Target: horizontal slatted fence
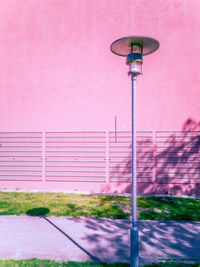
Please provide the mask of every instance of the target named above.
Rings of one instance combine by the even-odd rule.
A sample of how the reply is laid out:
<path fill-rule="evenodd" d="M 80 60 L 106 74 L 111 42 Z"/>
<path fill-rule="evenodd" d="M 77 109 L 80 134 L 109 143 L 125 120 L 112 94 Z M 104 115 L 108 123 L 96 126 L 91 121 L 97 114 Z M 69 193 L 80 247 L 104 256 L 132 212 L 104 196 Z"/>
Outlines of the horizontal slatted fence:
<path fill-rule="evenodd" d="M 132 155 L 132 143 L 131 132 L 110 132 L 109 139 L 109 157 L 110 161 L 109 162 L 110 182 L 131 182 L 131 171 L 132 161 L 131 163 Z M 152 182 L 153 176 L 153 135 L 151 131 L 147 131 L 139 132 L 138 130 L 137 134 L 137 176 L 138 182 Z"/>
<path fill-rule="evenodd" d="M 200 131 L 163 131 L 161 132 L 156 132 L 157 156 L 156 155 L 157 168 L 156 172 L 157 182 L 160 183 L 200 183 Z"/>
<path fill-rule="evenodd" d="M 40 132 L 0 132 L 0 180 L 5 181 L 43 181 L 51 181 L 102 182 L 131 182 L 131 132 L 119 131 L 117 132 L 109 132 L 107 136 L 105 132 L 47 132 L 43 134 Z M 200 183 L 200 131 L 158 131 L 154 133 L 150 131 L 137 131 L 137 174 L 138 182 L 172 183 L 180 184 L 185 183 Z"/>
<path fill-rule="evenodd" d="M 106 164 L 105 157 L 106 159 L 106 137 L 105 132 L 46 132 L 46 181 L 68 181 L 105 182 Z"/>
<path fill-rule="evenodd" d="M 18 181 L 22 180 L 27 181 L 37 180 L 38 181 L 42 179 L 42 132 L 0 132 L 0 180 L 9 180 L 14 181 L 18 180 Z"/>

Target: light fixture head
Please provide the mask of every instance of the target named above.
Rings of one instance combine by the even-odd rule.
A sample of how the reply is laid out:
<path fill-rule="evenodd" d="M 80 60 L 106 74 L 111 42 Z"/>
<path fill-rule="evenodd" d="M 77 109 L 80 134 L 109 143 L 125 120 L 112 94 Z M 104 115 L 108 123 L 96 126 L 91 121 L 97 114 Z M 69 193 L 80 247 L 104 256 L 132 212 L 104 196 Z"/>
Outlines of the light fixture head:
<path fill-rule="evenodd" d="M 129 66 L 129 74 L 134 75 L 142 74 L 142 70 L 143 56 L 150 54 L 156 51 L 159 47 L 159 42 L 156 40 L 150 37 L 138 36 L 129 36 L 117 40 L 112 43 L 110 47 L 111 51 L 115 54 L 121 56 L 126 56 L 126 62 Z"/>

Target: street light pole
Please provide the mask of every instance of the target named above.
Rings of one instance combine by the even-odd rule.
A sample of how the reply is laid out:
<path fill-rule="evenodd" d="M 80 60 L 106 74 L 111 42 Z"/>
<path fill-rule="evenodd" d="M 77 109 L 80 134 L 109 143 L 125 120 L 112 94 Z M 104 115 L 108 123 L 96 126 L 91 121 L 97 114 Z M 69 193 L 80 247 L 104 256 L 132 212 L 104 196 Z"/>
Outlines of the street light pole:
<path fill-rule="evenodd" d="M 137 175 L 136 148 L 136 119 L 136 83 L 137 75 L 133 74 L 131 75 L 132 87 L 132 217 L 131 238 L 131 242 L 130 247 L 131 247 L 130 251 L 131 261 L 131 267 L 135 267 L 139 266 L 139 244 L 138 246 L 139 236 L 137 222 Z"/>
<path fill-rule="evenodd" d="M 131 239 L 130 246 L 130 257 L 131 267 L 139 267 L 139 233 L 137 223 L 137 173 L 136 166 L 137 168 L 136 143 L 136 83 L 137 75 L 142 74 L 142 70 L 143 56 L 150 54 L 156 51 L 159 47 L 159 42 L 153 38 L 141 36 L 130 36 L 119 39 L 112 43 L 110 48 L 113 53 L 117 55 L 126 57 L 126 62 L 129 66 L 129 70 L 128 74 L 131 75 L 132 87 L 132 223 L 130 241 Z"/>

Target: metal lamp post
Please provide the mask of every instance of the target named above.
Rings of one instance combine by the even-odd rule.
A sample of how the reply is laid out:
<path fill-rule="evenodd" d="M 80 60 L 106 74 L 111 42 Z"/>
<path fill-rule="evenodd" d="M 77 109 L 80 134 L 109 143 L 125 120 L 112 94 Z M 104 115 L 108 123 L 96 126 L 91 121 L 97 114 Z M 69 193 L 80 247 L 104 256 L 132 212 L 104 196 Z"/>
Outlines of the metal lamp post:
<path fill-rule="evenodd" d="M 112 43 L 110 48 L 113 53 L 117 55 L 126 57 L 126 64 L 129 65 L 129 70 L 128 74 L 131 75 L 132 87 L 132 219 L 130 252 L 130 257 L 131 267 L 135 267 L 139 266 L 139 248 L 138 243 L 139 237 L 137 223 L 137 182 L 136 159 L 136 81 L 137 75 L 142 74 L 142 70 L 143 56 L 150 54 L 156 51 L 159 47 L 159 42 L 153 38 L 141 36 L 130 36 L 119 39 Z"/>

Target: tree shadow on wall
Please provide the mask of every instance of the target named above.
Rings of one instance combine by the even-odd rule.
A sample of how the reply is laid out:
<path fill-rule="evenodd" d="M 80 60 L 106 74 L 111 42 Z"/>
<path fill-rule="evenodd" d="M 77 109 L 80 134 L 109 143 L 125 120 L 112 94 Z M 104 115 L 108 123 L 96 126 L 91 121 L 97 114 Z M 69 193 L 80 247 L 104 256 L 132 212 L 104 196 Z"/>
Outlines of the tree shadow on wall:
<path fill-rule="evenodd" d="M 152 140 L 148 139 L 145 139 L 147 140 L 137 142 L 137 175 L 139 180 L 144 182 L 148 182 L 150 178 L 151 180 L 151 175 L 153 167 L 153 147 L 149 146 L 149 144 L 152 144 Z M 131 152 L 128 152 L 128 156 L 122 161 L 118 163 L 111 169 L 110 180 L 113 182 L 117 181 L 124 182 L 131 182 L 132 161 L 131 163 L 132 154 L 131 151 L 133 146 L 129 145 L 128 150 Z"/>
<path fill-rule="evenodd" d="M 153 144 L 153 136 L 142 136 L 142 132 L 137 138 L 137 171 L 138 193 L 145 193 L 190 194 L 200 195 L 200 122 L 196 122 L 190 118 L 183 124 L 182 131 L 157 131 L 156 134 L 155 144 Z M 129 153 L 124 160 L 117 162 L 117 164 L 111 164 L 111 174 L 110 178 L 111 182 L 131 182 L 131 144 L 129 144 Z M 127 185 L 126 192 L 131 192 L 131 185 Z M 112 156 L 112 149 L 111 151 L 111 158 Z"/>
<path fill-rule="evenodd" d="M 126 188 L 126 192 L 129 193 L 131 192 L 131 186 L 130 184 L 132 180 L 132 151 L 131 136 L 131 132 L 126 132 L 125 134 L 122 132 L 118 132 L 115 140 L 110 139 L 110 183 L 115 182 L 119 188 L 124 183 L 130 183 Z M 152 187 L 153 172 L 154 162 L 153 156 L 154 150 L 153 139 L 153 135 L 151 131 L 146 132 L 137 132 L 137 181 L 144 187 L 142 191 L 150 191 L 150 187 Z"/>
<path fill-rule="evenodd" d="M 183 124 L 182 131 L 178 132 L 174 132 L 169 135 L 164 132 L 158 133 L 157 138 L 157 148 L 156 167 L 156 171 L 157 183 L 166 183 L 171 184 L 172 188 L 171 188 L 169 193 L 176 194 L 176 193 L 193 194 L 200 194 L 200 189 L 199 185 L 200 181 L 200 123 L 190 118 Z"/>

